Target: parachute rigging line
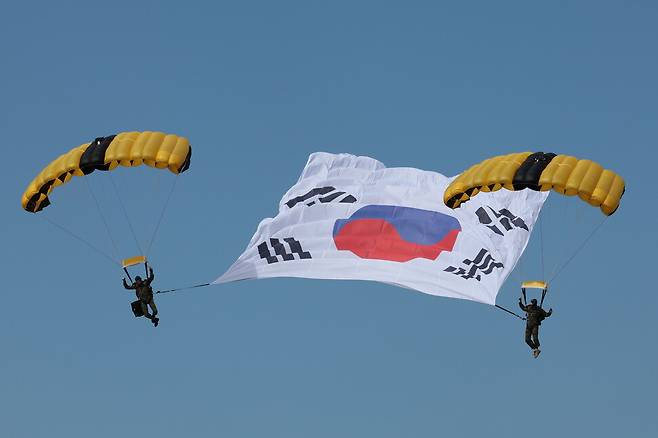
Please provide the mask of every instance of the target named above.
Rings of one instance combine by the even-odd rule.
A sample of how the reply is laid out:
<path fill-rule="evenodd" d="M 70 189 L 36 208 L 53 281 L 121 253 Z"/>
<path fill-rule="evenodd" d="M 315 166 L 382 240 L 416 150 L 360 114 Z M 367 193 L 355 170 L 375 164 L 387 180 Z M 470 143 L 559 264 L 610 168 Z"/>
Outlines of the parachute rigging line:
<path fill-rule="evenodd" d="M 127 268 L 128 267 L 123 267 L 123 270 L 128 277 L 131 283 L 135 283 L 134 282 Z"/>
<path fill-rule="evenodd" d="M 110 230 L 109 225 L 100 207 L 100 205 L 97 199 L 87 178 L 83 178 L 86 184 L 90 194 L 93 199 L 100 216 L 103 222 L 109 238 L 113 246 L 115 254 L 115 259 L 118 260 L 119 258 L 118 253 L 119 255 L 118 247 L 112 235 Z"/>
<path fill-rule="evenodd" d="M 543 228 L 543 221 L 541 216 L 540 214 L 539 220 L 540 242 L 540 251 L 542 274 L 542 279 L 545 278 L 545 264 L 544 249 Z"/>
<path fill-rule="evenodd" d="M 143 253 L 143 251 L 137 237 L 126 209 L 114 180 L 111 173 L 108 173 L 108 175 L 115 193 L 125 217 L 128 224 L 135 243 L 140 253 Z"/>
<path fill-rule="evenodd" d="M 40 217 L 65 233 L 77 240 L 81 242 L 111 262 L 114 267 L 120 263 L 114 259 L 109 255 L 105 252 L 95 246 L 85 239 L 81 237 L 69 230 L 65 227 L 55 222 L 49 218 L 41 214 Z"/>
<path fill-rule="evenodd" d="M 212 284 L 210 283 L 205 283 L 203 284 L 199 284 L 197 285 L 184 287 L 172 289 L 161 291 L 156 291 L 155 294 L 161 294 L 175 292 L 183 290 L 198 288 L 209 286 Z"/>
<path fill-rule="evenodd" d="M 177 174 L 170 190 L 166 201 L 159 218 L 157 224 L 150 241 L 146 251 L 144 255 L 148 257 L 150 250 L 159 230 L 161 223 L 166 211 L 169 204 L 177 183 L 179 174 Z"/>
<path fill-rule="evenodd" d="M 578 254 L 587 244 L 592 237 L 597 233 L 600 228 L 604 225 L 608 218 L 608 216 L 606 216 L 590 233 L 586 238 L 567 261 L 561 266 L 556 271 L 554 275 L 549 279 L 548 284 L 552 283 L 555 278 L 569 265 Z"/>
<path fill-rule="evenodd" d="M 526 320 L 526 318 L 522 317 L 514 312 L 503 307 L 497 304 L 496 303 L 495 307 L 508 313 L 522 320 Z"/>
<path fill-rule="evenodd" d="M 540 307 L 542 307 L 544 302 L 545 297 L 547 293 L 548 289 L 544 289 L 542 292 L 541 301 L 540 303 Z"/>

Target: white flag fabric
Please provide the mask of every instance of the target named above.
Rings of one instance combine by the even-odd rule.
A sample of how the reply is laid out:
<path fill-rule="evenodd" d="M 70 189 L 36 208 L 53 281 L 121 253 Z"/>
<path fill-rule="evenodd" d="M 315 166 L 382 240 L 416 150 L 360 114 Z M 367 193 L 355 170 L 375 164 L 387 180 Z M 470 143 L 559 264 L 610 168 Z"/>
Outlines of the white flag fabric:
<path fill-rule="evenodd" d="M 443 204 L 443 194 L 448 184 L 455 178 L 413 168 L 387 168 L 376 159 L 345 154 L 317 153 L 311 154 L 298 182 L 281 198 L 278 216 L 262 220 L 243 254 L 214 284 L 253 278 L 284 277 L 371 280 L 392 284 L 434 295 L 472 300 L 493 305 L 499 290 L 525 249 L 537 217 L 548 193 L 529 190 L 515 191 L 502 190 L 480 194 L 453 211 Z"/>

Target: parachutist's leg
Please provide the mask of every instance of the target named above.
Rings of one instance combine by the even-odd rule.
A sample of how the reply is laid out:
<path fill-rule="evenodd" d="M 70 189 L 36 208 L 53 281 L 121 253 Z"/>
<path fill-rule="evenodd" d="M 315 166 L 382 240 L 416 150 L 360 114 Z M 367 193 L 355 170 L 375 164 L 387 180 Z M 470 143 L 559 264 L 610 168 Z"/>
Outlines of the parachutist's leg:
<path fill-rule="evenodd" d="M 140 300 L 140 305 L 144 316 L 151 320 L 153 319 L 153 316 L 148 312 L 148 308 L 146 303 L 144 301 Z"/>
<path fill-rule="evenodd" d="M 157 316 L 158 313 L 157 308 L 154 302 L 153 298 L 151 298 L 148 303 L 151 308 L 153 312 L 153 317 L 151 318 L 151 322 L 153 323 L 155 327 L 157 327 L 159 322 L 159 318 Z"/>
<path fill-rule="evenodd" d="M 536 348 L 531 337 L 532 333 L 532 331 L 531 327 L 527 326 L 526 325 L 525 334 L 525 342 L 528 344 L 530 348 L 534 350 Z"/>
<path fill-rule="evenodd" d="M 539 333 L 539 326 L 535 326 L 534 328 L 533 326 L 532 335 L 533 341 L 536 349 L 538 349 L 540 345 L 538 331 Z"/>

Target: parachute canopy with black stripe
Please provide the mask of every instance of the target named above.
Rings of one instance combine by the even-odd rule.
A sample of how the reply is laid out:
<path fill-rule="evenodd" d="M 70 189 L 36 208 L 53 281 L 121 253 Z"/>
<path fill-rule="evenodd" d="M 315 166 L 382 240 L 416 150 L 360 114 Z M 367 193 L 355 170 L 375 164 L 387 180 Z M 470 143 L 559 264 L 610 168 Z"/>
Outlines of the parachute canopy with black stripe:
<path fill-rule="evenodd" d="M 118 166 L 132 167 L 144 164 L 159 169 L 168 169 L 173 173 L 178 174 L 183 172 L 189 168 L 191 156 L 191 147 L 187 138 L 172 134 L 146 131 L 144 132 L 123 132 L 116 135 L 97 138 L 91 142 L 83 144 L 58 157 L 44 168 L 31 182 L 22 197 L 22 206 L 26 211 L 35 213 L 50 205 L 49 195 L 54 188 L 70 181 L 73 176 L 85 176 L 96 170 L 109 171 L 114 169 Z"/>
<path fill-rule="evenodd" d="M 473 166 L 457 177 L 447 188 L 444 193 L 444 204 L 453 209 L 458 208 L 463 203 L 479 193 L 496 191 L 502 188 L 513 191 L 527 188 L 538 191 L 547 191 L 552 190 L 568 196 L 578 195 L 582 200 L 600 209 L 607 216 L 612 215 L 618 208 L 625 189 L 625 184 L 623 178 L 611 170 L 605 169 L 599 164 L 590 160 L 580 159 L 571 156 L 539 152 L 523 152 L 493 157 Z"/>

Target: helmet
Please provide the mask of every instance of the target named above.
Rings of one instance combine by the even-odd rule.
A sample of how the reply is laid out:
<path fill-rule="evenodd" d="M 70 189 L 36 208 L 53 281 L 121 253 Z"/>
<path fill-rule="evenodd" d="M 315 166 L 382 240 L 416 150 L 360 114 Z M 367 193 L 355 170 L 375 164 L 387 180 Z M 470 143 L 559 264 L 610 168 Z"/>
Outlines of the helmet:
<path fill-rule="evenodd" d="M 536 305 L 537 305 L 537 299 L 532 298 L 534 299 L 531 300 L 531 304 Z"/>
<path fill-rule="evenodd" d="M 136 276 L 135 278 L 135 282 L 141 282 L 142 280 L 143 279 L 139 276 Z"/>

